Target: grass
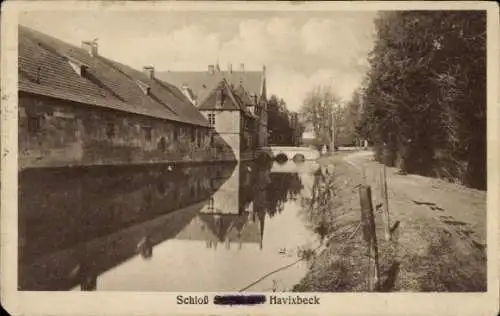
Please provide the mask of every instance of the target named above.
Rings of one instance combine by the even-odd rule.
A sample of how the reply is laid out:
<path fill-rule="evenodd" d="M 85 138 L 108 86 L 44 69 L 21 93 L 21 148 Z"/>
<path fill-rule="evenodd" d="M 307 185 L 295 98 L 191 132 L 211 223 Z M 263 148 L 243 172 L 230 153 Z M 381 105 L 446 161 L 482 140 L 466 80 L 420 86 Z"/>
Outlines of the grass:
<path fill-rule="evenodd" d="M 382 292 L 467 292 L 486 291 L 486 260 L 485 249 L 454 228 L 463 226 L 459 221 L 441 221 L 423 208 L 428 206 L 417 205 L 410 200 L 396 198 L 390 201 L 393 232 L 392 241 L 385 241 L 380 208 L 375 213 L 379 252 L 380 274 L 378 290 Z M 344 155 L 335 155 L 331 157 L 323 157 L 320 163 L 335 162 L 335 174 L 330 176 L 335 188 L 334 203 L 327 204 L 331 209 L 319 213 L 313 209 L 309 210 L 311 218 L 321 213 L 321 220 L 316 220 L 324 226 L 322 230 L 327 232 L 325 238 L 326 249 L 313 258 L 308 274 L 291 290 L 297 292 L 368 292 L 368 250 L 360 230 L 347 241 L 345 234 L 338 237 L 339 227 L 347 227 L 355 225 L 361 218 L 357 186 L 361 183 L 361 174 L 353 167 L 341 160 Z M 378 188 L 372 188 L 373 192 L 377 192 Z"/>

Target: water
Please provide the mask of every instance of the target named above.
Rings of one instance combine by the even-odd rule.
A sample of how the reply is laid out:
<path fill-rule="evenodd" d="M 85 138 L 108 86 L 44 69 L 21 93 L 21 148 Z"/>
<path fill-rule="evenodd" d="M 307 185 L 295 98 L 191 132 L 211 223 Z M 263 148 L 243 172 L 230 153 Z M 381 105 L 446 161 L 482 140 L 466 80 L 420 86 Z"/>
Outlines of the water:
<path fill-rule="evenodd" d="M 30 170 L 20 173 L 19 208 L 19 290 L 165 291 L 283 291 L 291 289 L 307 272 L 308 260 L 299 260 L 301 250 L 316 248 L 320 242 L 320 237 L 309 226 L 301 200 L 310 196 L 317 164 L 306 162 L 301 164 L 289 163 L 279 165 L 234 164 L 200 165 L 170 168 L 166 166 L 95 168 L 89 169 Z M 256 283 L 263 275 L 284 268 Z"/>

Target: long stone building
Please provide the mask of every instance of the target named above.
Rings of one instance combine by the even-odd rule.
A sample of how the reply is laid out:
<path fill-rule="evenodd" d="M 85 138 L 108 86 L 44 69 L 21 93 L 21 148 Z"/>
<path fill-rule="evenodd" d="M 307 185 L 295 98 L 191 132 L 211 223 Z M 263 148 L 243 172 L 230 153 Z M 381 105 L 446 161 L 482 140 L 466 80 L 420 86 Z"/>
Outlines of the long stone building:
<path fill-rule="evenodd" d="M 195 161 L 217 161 L 237 159 L 233 148 L 219 138 L 210 123 L 182 92 L 179 88 L 157 78 L 154 67 L 146 66 L 140 71 L 100 56 L 96 42 L 83 41 L 80 48 L 34 30 L 20 26 L 19 35 L 19 168 L 95 165 L 137 164 L 148 163 Z"/>

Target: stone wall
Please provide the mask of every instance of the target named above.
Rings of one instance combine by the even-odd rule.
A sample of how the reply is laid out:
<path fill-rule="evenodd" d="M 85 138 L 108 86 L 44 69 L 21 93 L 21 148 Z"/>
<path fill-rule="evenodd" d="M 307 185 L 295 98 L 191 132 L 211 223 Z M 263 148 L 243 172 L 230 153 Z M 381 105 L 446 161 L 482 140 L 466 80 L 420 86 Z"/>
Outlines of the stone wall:
<path fill-rule="evenodd" d="M 19 98 L 19 166 L 22 169 L 34 167 L 51 167 L 91 165 L 146 164 L 146 163 L 228 161 L 236 159 L 231 146 L 223 141 L 218 141 L 218 148 L 213 148 L 213 138 L 217 138 L 209 128 L 197 127 L 186 124 L 143 116 L 57 99 L 21 94 Z"/>

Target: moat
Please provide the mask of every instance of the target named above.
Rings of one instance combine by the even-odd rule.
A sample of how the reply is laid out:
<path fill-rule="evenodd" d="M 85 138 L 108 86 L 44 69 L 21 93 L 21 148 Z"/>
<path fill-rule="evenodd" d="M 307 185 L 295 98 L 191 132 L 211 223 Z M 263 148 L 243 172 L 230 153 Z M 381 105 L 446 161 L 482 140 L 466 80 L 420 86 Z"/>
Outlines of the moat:
<path fill-rule="evenodd" d="M 253 163 L 177 166 L 161 165 L 134 167 L 101 167 L 82 169 L 37 169 L 20 172 L 19 202 L 19 290 L 65 291 L 69 290 L 126 291 L 282 291 L 291 289 L 308 271 L 308 260 L 297 260 L 303 252 L 319 246 L 320 238 L 310 226 L 303 201 L 309 197 L 318 165 L 312 162 L 279 164 L 275 162 L 263 165 Z M 286 265 L 290 266 L 256 283 L 263 276 Z"/>

